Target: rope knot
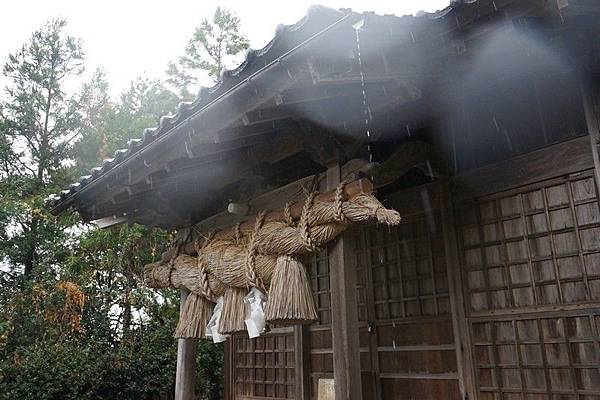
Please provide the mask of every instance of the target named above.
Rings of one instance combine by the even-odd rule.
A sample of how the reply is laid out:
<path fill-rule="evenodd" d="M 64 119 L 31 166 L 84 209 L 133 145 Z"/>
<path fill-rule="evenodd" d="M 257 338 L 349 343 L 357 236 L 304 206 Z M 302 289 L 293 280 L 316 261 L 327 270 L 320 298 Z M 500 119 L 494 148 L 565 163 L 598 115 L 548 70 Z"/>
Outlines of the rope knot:
<path fill-rule="evenodd" d="M 284 218 L 286 223 L 290 226 L 294 226 L 294 220 L 291 211 L 291 205 L 288 201 L 285 205 L 284 210 Z"/>
<path fill-rule="evenodd" d="M 303 244 L 305 248 L 308 252 L 313 252 L 316 250 L 316 246 L 310 235 L 310 213 L 317 193 L 313 191 L 314 192 L 309 193 L 306 199 L 302 212 L 298 226 Z"/>
<path fill-rule="evenodd" d="M 344 213 L 343 208 L 343 203 L 344 199 L 343 197 L 344 189 L 347 181 L 343 181 L 335 188 L 334 207 L 334 216 L 336 221 L 342 223 L 348 223 L 348 220 Z"/>
<path fill-rule="evenodd" d="M 254 229 L 248 246 L 248 250 L 246 262 L 246 276 L 249 286 L 253 286 L 265 291 L 265 288 L 264 284 L 260 278 L 256 273 L 255 269 L 256 259 L 258 252 L 257 245 L 258 247 L 258 237 L 260 230 L 264 224 L 265 216 L 266 215 L 265 211 L 262 211 L 257 214 Z"/>
<path fill-rule="evenodd" d="M 175 266 L 174 266 L 176 258 L 178 257 L 183 246 L 183 244 L 181 243 L 177 243 L 175 247 L 175 250 L 172 257 L 170 258 L 169 263 L 169 267 L 168 280 L 169 284 L 171 287 L 175 287 L 172 281 L 172 274 L 175 269 Z"/>
<path fill-rule="evenodd" d="M 210 287 L 208 273 L 206 267 L 206 261 L 203 255 L 204 250 L 214 238 L 215 232 L 213 231 L 204 236 L 200 237 L 203 239 L 201 246 L 200 243 L 200 238 L 195 242 L 197 253 L 197 266 L 199 270 L 199 278 L 202 295 L 213 302 L 216 296 L 215 296 Z"/>

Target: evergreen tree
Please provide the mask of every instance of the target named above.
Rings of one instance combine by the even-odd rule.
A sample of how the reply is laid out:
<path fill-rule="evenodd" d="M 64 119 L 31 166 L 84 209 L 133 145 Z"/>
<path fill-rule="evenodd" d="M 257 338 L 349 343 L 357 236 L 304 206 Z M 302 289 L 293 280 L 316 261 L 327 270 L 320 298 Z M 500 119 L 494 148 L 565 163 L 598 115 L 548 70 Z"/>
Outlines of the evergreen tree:
<path fill-rule="evenodd" d="M 228 58 L 233 58 L 249 47 L 249 41 L 240 31 L 240 20 L 231 11 L 217 7 L 211 20 L 203 19 L 195 31 L 185 50 L 184 55 L 179 58 L 178 63 L 171 62 L 168 66 L 167 73 L 169 77 L 169 83 L 180 90 L 184 97 L 189 97 L 189 90 L 198 86 L 203 70 L 215 83 L 219 79 Z"/>
<path fill-rule="evenodd" d="M 142 78 L 135 80 L 121 96 L 114 100 L 109 97 L 109 85 L 102 70 L 98 69 L 79 91 L 74 90 L 83 70 L 83 53 L 79 41 L 66 34 L 65 20 L 52 20 L 34 34 L 22 48 L 11 56 L 2 70 L 8 83 L 0 111 L 0 399 L 154 399 L 169 396 L 175 387 L 176 341 L 171 337 L 177 320 L 179 296 L 174 290 L 153 291 L 141 284 L 141 266 L 160 257 L 170 233 L 135 225 L 121 225 L 102 230 L 81 222 L 74 213 L 53 217 L 44 199 L 65 187 L 119 149 L 127 146 L 127 141 L 141 136 L 144 128 L 157 125 L 160 117 L 175 109 L 180 98 L 157 80 Z M 200 398 L 221 398 L 222 347 L 202 342 L 198 358 L 197 392 Z"/>
<path fill-rule="evenodd" d="M 4 261 L 17 268 L 22 267 L 24 276 L 30 278 L 38 264 L 50 265 L 56 260 L 57 250 L 62 246 L 55 240 L 61 238 L 62 228 L 57 220 L 43 210 L 44 197 L 67 183 L 64 178 L 65 162 L 69 157 L 73 141 L 80 132 L 79 104 L 76 98 L 66 93 L 65 86 L 83 72 L 83 53 L 79 41 L 64 32 L 66 21 L 57 19 L 48 22 L 43 28 L 33 33 L 29 41 L 17 52 L 9 56 L 2 72 L 9 82 L 5 90 L 6 99 L 1 105 L 0 125 L 3 133 L 0 142 L 0 163 L 3 167 L 0 194 L 2 201 L 1 223 L 3 240 L 2 249 L 7 257 Z"/>

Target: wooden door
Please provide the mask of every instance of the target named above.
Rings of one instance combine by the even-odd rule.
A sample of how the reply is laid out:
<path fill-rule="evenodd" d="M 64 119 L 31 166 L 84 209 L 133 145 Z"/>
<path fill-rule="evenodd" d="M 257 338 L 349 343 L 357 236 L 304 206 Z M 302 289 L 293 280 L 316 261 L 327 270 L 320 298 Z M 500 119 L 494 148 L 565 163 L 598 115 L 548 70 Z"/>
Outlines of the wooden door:
<path fill-rule="evenodd" d="M 359 269 L 359 314 L 365 326 L 365 343 L 368 359 L 364 363 L 373 378 L 373 388 L 369 398 L 394 399 L 460 399 L 454 338 L 443 231 L 439 207 L 440 187 L 434 184 L 399 193 L 388 199 L 388 204 L 401 212 L 403 220 L 400 226 L 392 228 L 377 226 L 364 228 L 355 242 L 356 263 Z"/>

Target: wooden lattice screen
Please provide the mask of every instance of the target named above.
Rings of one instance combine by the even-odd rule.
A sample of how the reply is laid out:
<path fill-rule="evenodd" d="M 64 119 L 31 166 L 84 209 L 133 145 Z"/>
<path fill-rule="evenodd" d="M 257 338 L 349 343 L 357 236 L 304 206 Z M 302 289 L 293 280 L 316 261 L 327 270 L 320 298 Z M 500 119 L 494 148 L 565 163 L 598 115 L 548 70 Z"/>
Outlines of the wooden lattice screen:
<path fill-rule="evenodd" d="M 461 257 L 468 317 L 474 350 L 473 356 L 480 399 L 600 399 L 600 212 L 592 171 L 585 171 L 482 198 L 464 205 L 459 212 Z"/>
<path fill-rule="evenodd" d="M 327 250 L 322 248 L 319 252 L 311 256 L 308 265 L 309 273 L 313 295 L 319 319 L 316 323 L 318 325 L 330 325 L 331 321 L 331 312 L 329 272 L 329 262 Z"/>
<path fill-rule="evenodd" d="M 254 339 L 250 339 L 244 335 L 234 335 L 232 340 L 234 341 L 233 346 L 234 351 L 233 360 L 235 366 L 234 373 L 235 390 L 236 398 L 242 398 L 246 397 L 255 398 L 284 399 L 294 398 L 295 393 L 294 348 L 294 337 L 292 333 L 284 332 L 272 332 Z"/>
<path fill-rule="evenodd" d="M 390 201 L 395 208 L 406 211 L 401 225 L 390 229 L 379 226 L 364 227 L 354 242 L 354 251 L 358 273 L 358 290 L 359 316 L 363 317 L 370 333 L 365 336 L 366 355 L 371 359 L 361 361 L 364 370 L 368 360 L 374 379 L 373 384 L 382 399 L 459 399 L 457 370 L 443 230 L 438 206 L 439 186 L 430 185 L 399 193 Z M 363 374 L 363 385 L 368 381 Z M 375 398 L 372 392 L 366 398 Z"/>
<path fill-rule="evenodd" d="M 357 242 L 356 254 L 358 266 L 370 266 L 374 298 L 374 320 L 385 320 L 422 316 L 436 316 L 450 313 L 448 286 L 444 253 L 444 244 L 439 213 L 432 213 L 429 220 L 424 216 L 406 219 L 399 227 L 390 229 L 374 227 L 365 230 L 362 241 Z"/>

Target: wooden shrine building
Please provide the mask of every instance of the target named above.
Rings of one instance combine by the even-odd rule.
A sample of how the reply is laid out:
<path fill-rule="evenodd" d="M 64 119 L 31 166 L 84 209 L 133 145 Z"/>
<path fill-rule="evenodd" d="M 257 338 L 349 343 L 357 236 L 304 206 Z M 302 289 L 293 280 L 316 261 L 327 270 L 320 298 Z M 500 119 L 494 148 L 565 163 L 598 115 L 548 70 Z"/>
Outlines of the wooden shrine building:
<path fill-rule="evenodd" d="M 354 226 L 314 253 L 307 264 L 318 320 L 312 324 L 275 328 L 255 339 L 239 333 L 225 341 L 225 399 L 322 399 L 332 384 L 336 399 L 600 400 L 600 159 L 600 2 L 593 0 L 462 0 L 437 13 L 400 17 L 314 7 L 295 25 L 278 27 L 274 39 L 263 49 L 250 51 L 236 70 L 226 71 L 217 86 L 202 89 L 194 103 L 182 103 L 174 115 L 162 117 L 159 123 L 54 199 L 54 213 L 73 208 L 86 220 L 101 224 L 134 223 L 179 230 L 180 251 L 193 254 L 192 233 L 227 228 L 252 218 L 260 211 L 282 209 L 287 202 L 304 201 L 303 188 L 334 190 L 341 181 L 370 180 L 381 204 L 399 211 L 403 221 L 393 228 L 371 223 Z M 177 399 L 192 399 L 196 339 L 179 339 Z"/>

